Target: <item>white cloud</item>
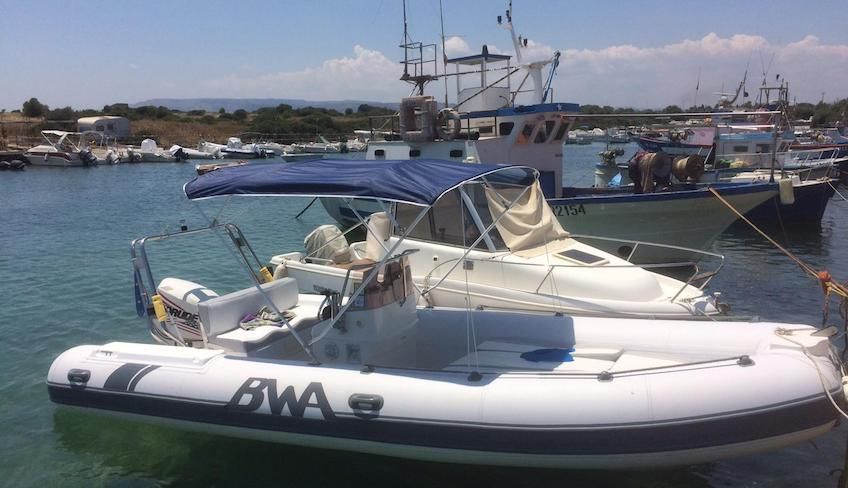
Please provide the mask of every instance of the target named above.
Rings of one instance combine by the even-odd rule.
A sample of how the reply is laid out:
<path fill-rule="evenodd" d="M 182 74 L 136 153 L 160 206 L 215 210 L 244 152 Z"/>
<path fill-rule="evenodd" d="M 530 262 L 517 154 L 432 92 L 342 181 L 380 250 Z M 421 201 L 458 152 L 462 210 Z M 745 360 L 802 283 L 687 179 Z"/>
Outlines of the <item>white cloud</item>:
<path fill-rule="evenodd" d="M 449 58 L 469 55 L 473 52 L 467 43 L 463 38 L 456 36 L 446 37 L 444 44 L 445 53 Z"/>
<path fill-rule="evenodd" d="M 761 58 L 766 65 L 774 57 L 769 74 L 770 82 L 777 73 L 790 82 L 791 95 L 802 101 L 817 101 L 825 91 L 827 100 L 846 97 L 848 93 L 842 81 L 848 77 L 848 45 L 826 45 L 813 35 L 785 44 L 775 44 L 760 36 L 741 34 L 725 37 L 711 33 L 699 39 L 686 40 L 658 47 L 642 47 L 630 44 L 610 46 L 599 49 L 562 49 L 561 65 L 554 83 L 555 100 L 639 108 L 660 108 L 673 103 L 688 108 L 694 101 L 694 91 L 700 69 L 701 77 L 697 103 L 714 104 L 717 97 L 712 93 L 734 89 L 748 65 L 748 91 L 753 97 L 761 81 Z M 410 86 L 399 81 L 402 66 L 382 53 L 356 45 L 351 56 L 334 58 L 304 69 L 259 75 L 247 69 L 215 79 L 201 82 L 201 93 L 193 96 L 300 98 L 318 100 L 353 98 L 380 101 L 393 101 L 410 94 Z M 554 47 L 529 40 L 526 48 L 522 48 L 525 62 L 549 59 L 555 51 Z M 476 53 L 463 38 L 454 36 L 445 40 L 447 56 L 461 56 Z M 488 45 L 489 52 L 511 54 L 492 45 Z"/>
<path fill-rule="evenodd" d="M 551 58 L 556 50 L 550 46 L 545 44 L 535 42 L 535 41 L 528 39 L 526 46 L 522 46 L 521 49 L 522 59 L 524 63 L 529 63 L 548 60 Z"/>
<path fill-rule="evenodd" d="M 372 50 L 356 45 L 353 49 L 353 57 L 345 57 L 329 59 L 314 67 L 308 67 L 300 70 L 257 75 L 230 74 L 222 78 L 207 80 L 201 83 L 205 96 L 228 97 L 262 97 L 301 98 L 314 100 L 353 99 L 362 99 L 378 101 L 392 101 L 405 93 L 404 85 L 398 81 L 401 74 L 401 66 L 378 51 Z"/>
<path fill-rule="evenodd" d="M 761 61 L 766 64 L 774 57 L 769 73 L 770 82 L 777 73 L 790 82 L 790 96 L 796 96 L 799 101 L 818 100 L 822 91 L 832 94 L 828 99 L 848 96 L 841 80 L 848 76 L 848 45 L 822 45 L 816 36 L 807 36 L 799 41 L 786 44 L 773 44 L 760 36 L 739 34 L 726 38 L 711 33 L 700 39 L 683 41 L 659 47 L 640 47 L 632 45 L 617 45 L 595 50 L 583 49 L 564 49 L 555 87 L 557 99 L 588 103 L 645 108 L 675 104 L 686 106 L 693 104 L 698 71 L 702 71 L 698 103 L 713 104 L 717 98 L 711 93 L 730 89 L 741 81 L 744 71 L 748 65 L 748 91 L 753 96 L 761 81 L 762 70 Z"/>

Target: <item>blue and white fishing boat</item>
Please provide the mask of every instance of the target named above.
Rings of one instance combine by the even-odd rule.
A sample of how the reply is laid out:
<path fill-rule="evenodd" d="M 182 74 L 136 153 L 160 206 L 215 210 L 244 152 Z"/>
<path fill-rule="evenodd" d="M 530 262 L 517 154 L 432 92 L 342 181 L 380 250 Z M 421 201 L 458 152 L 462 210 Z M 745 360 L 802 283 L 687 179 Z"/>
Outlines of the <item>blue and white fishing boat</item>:
<path fill-rule="evenodd" d="M 381 160 L 414 159 L 437 159 L 471 163 L 523 164 L 539 170 L 541 186 L 564 227 L 575 234 L 608 237 L 613 239 L 591 241 L 596 245 L 621 257 L 630 257 L 639 263 L 676 263 L 697 261 L 703 254 L 682 249 L 706 250 L 717 236 L 736 220 L 736 215 L 723 207 L 708 190 L 688 192 L 685 196 L 668 195 L 628 198 L 610 194 L 598 199 L 570 200 L 563 190 L 563 144 L 580 107 L 575 103 L 550 103 L 552 80 L 559 61 L 558 51 L 548 60 L 533 63 L 526 59 L 526 40 L 514 32 L 511 7 L 499 21 L 510 33 L 518 63 L 515 67 L 509 55 L 490 53 L 484 45 L 480 54 L 445 60 L 454 71 L 449 81 L 456 83 L 455 102 L 452 108 L 440 110 L 434 97 L 423 95 L 424 86 L 438 78 L 424 73 L 423 62 L 406 61 L 403 79 L 415 84 L 420 95 L 403 99 L 397 120 L 390 118 L 380 130 L 399 135 L 400 140 L 369 142 L 366 159 Z M 775 185 L 727 185 L 735 187 L 726 196 L 738 208 L 747 210 L 777 194 Z M 357 202 L 350 207 L 325 198 L 322 203 L 330 215 L 345 227 L 357 225 L 359 216 L 381 211 L 371 202 Z M 420 42 L 403 45 L 410 53 L 406 59 L 422 60 Z M 522 105 L 517 103 L 520 91 L 529 92 L 530 103 Z M 513 72 L 524 75 L 520 86 L 514 86 L 510 80 Z M 503 69 L 505 76 L 492 75 Z M 650 205 L 636 204 L 642 202 L 656 202 Z M 664 246 L 650 246 L 646 243 L 656 243 Z M 636 255 L 629 254 L 637 246 Z"/>
<path fill-rule="evenodd" d="M 327 173 L 321 165 L 302 164 L 225 168 L 198 177 L 183 187 L 190 200 L 236 196 L 319 196 L 407 205 L 412 210 L 410 225 L 377 262 L 342 263 L 354 291 L 345 294 L 346 284 L 311 295 L 299 293 L 296 277 L 271 277 L 236 226 L 211 222 L 209 227 L 138 239 L 132 245 L 137 307 L 158 345 L 120 342 L 73 347 L 55 358 L 46 377 L 50 399 L 60 405 L 185 429 L 256 440 L 440 462 L 534 467 L 620 469 L 686 465 L 781 448 L 810 440 L 833 429 L 839 416 L 834 406 L 844 398 L 838 355 L 828 339 L 836 330 L 767 322 L 704 323 L 573 316 L 560 313 L 526 313 L 458 308 L 420 307 L 408 263 L 415 250 L 399 251 L 402 240 L 424 224 L 438 198 L 471 180 L 497 185 L 525 184 L 536 175 L 530 168 L 455 164 L 436 175 L 409 161 L 376 166 L 371 174 Z M 239 261 L 251 285 L 222 295 L 188 277 L 210 263 L 182 266 L 183 276 L 154 279 L 148 247 L 165 241 L 172 244 L 206 232 L 217 233 Z M 497 222 L 522 197 L 508 198 L 492 222 Z"/>

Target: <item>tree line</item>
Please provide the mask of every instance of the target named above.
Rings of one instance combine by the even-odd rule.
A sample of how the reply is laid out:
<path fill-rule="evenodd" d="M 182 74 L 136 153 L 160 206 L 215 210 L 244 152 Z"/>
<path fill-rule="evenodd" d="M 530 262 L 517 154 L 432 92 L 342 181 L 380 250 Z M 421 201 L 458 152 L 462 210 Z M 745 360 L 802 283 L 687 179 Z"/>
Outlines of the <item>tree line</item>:
<path fill-rule="evenodd" d="M 394 110 L 362 104 L 355 109 L 347 108 L 343 113 L 333 109 L 310 107 L 295 108 L 287 104 L 262 108 L 250 113 L 242 109 L 228 112 L 223 108 L 211 113 L 204 110 L 179 111 L 162 106 L 150 106 L 132 107 L 125 103 L 106 105 L 100 110 L 91 109 L 75 110 L 69 106 L 53 109 L 36 98 L 31 98 L 23 103 L 21 113 L 27 117 L 44 118 L 49 121 L 70 121 L 82 117 L 101 115 L 123 116 L 131 120 L 156 120 L 199 123 L 211 125 L 223 121 L 234 121 L 244 123 L 246 131 L 280 134 L 330 133 L 337 134 L 349 133 L 368 124 L 368 118 L 394 115 Z M 671 105 L 659 110 L 647 110 L 587 104 L 580 107 L 581 113 L 602 115 L 615 114 L 624 116 L 616 119 L 599 119 L 595 121 L 595 126 L 640 125 L 645 121 L 639 118 L 627 119 L 626 114 L 663 114 L 708 112 L 717 111 L 713 107 L 704 105 L 693 106 L 684 109 L 677 105 Z M 808 120 L 815 128 L 846 121 L 848 113 L 848 98 L 831 103 L 797 103 L 790 107 L 790 118 Z M 748 101 L 742 108 L 754 108 Z"/>
<path fill-rule="evenodd" d="M 34 97 L 24 102 L 20 111 L 25 116 L 35 118 L 43 118 L 49 121 L 71 121 L 83 117 L 102 115 L 123 116 L 130 120 L 154 120 L 199 123 L 212 125 L 222 121 L 232 121 L 245 123 L 245 131 L 280 134 L 294 134 L 325 133 L 340 134 L 349 133 L 367 123 L 367 117 L 394 115 L 395 110 L 363 104 L 359 105 L 356 109 L 348 108 L 343 112 L 337 110 L 309 106 L 296 109 L 287 104 L 262 108 L 250 113 L 242 108 L 229 113 L 222 107 L 216 112 L 201 110 L 182 111 L 170 109 L 164 106 L 149 106 L 131 107 L 125 103 L 106 105 L 100 110 L 88 109 L 76 111 L 69 106 L 57 109 L 52 109 Z"/>

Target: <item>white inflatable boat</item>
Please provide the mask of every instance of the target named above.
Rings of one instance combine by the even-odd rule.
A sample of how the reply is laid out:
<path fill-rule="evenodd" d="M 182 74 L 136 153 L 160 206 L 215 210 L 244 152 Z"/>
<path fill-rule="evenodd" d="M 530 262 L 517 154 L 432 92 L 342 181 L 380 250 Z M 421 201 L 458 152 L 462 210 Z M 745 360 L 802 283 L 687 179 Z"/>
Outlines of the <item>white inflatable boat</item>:
<path fill-rule="evenodd" d="M 690 464 L 784 447 L 813 438 L 833 428 L 838 417 L 832 403 L 843 399 L 838 361 L 828 337 L 833 332 L 795 324 L 637 320 L 459 308 L 418 307 L 409 261 L 414 251 L 398 252 L 395 243 L 380 262 L 361 265 L 350 297 L 336 290 L 320 289 L 321 294 L 301 294 L 295 278 L 272 279 L 236 226 L 216 224 L 206 228 L 138 239 L 132 245 L 138 307 L 159 345 L 116 343 L 73 347 L 52 363 L 46 380 L 50 397 L 56 403 L 190 429 L 260 440 L 442 462 L 565 468 L 643 468 Z M 148 262 L 147 243 L 197 235 L 208 230 L 228 237 L 254 285 L 222 295 L 199 284 L 171 277 L 156 282 Z M 248 166 L 222 169 L 197 178 L 185 188 L 189 197 L 256 193 L 259 170 Z M 339 184 L 320 169 L 286 165 L 272 179 L 275 193 L 301 195 L 318 185 Z M 381 188 L 382 195 L 426 206 L 468 172 L 494 173 L 496 166 L 468 165 L 456 173 L 427 183 L 435 188 L 414 194 Z M 361 196 L 373 196 L 374 185 L 350 180 L 340 173 L 336 180 Z"/>

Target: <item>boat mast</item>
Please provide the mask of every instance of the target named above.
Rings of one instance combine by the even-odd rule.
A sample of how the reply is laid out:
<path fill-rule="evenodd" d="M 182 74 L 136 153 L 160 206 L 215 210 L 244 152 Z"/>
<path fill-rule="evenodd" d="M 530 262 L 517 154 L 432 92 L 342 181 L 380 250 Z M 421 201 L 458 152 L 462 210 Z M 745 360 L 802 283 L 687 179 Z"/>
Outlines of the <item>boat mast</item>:
<path fill-rule="evenodd" d="M 445 46 L 444 22 L 442 0 L 439 0 L 440 13 L 441 33 L 442 48 L 443 60 L 443 68 L 445 89 L 444 96 L 444 107 L 448 107 L 448 89 L 447 68 L 447 58 Z"/>
<path fill-rule="evenodd" d="M 420 42 L 415 42 L 411 40 L 408 34 L 408 29 L 406 9 L 406 2 L 403 0 L 403 13 L 404 31 L 402 44 L 398 47 L 404 49 L 404 72 L 400 79 L 415 86 L 414 92 L 419 96 L 424 94 L 424 87 L 428 82 L 438 79 L 437 64 L 435 56 L 436 44 L 430 44 L 425 45 Z M 424 60 L 424 54 L 425 50 L 433 48 L 433 58 Z M 433 74 L 429 74 L 425 73 L 426 65 L 432 63 Z M 410 73 L 410 65 L 412 68 L 412 73 Z M 412 57 L 410 57 L 410 51 L 412 51 Z"/>

